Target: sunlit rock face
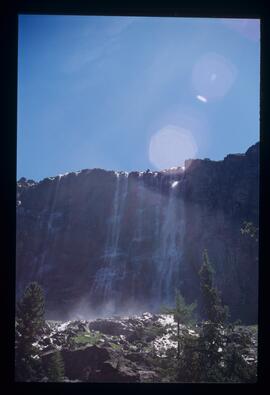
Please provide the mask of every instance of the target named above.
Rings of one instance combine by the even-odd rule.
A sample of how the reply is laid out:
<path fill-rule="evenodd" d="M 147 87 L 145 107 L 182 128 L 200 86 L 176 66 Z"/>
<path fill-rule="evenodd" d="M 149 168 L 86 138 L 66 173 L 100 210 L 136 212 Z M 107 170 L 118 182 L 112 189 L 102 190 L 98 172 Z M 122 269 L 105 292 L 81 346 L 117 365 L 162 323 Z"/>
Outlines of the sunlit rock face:
<path fill-rule="evenodd" d="M 173 302 L 175 288 L 179 286 L 189 302 L 200 298 L 198 272 L 202 259 L 202 251 L 206 247 L 215 270 L 215 282 L 222 292 L 224 302 L 230 306 L 232 318 L 240 318 L 247 322 L 255 322 L 257 318 L 257 285 L 258 255 L 257 244 L 241 234 L 240 229 L 243 221 L 251 221 L 258 226 L 259 145 L 255 144 L 243 155 L 228 155 L 223 161 L 193 160 L 185 164 L 186 171 L 180 168 L 157 172 L 142 172 L 120 173 L 98 169 L 88 170 L 45 179 L 38 183 L 30 180 L 20 179 L 17 184 L 17 295 L 19 296 L 29 281 L 36 280 L 45 288 L 47 318 L 60 319 L 74 318 L 79 315 L 84 317 L 113 314 L 124 314 L 145 311 L 157 311 L 162 304 L 169 304 Z"/>

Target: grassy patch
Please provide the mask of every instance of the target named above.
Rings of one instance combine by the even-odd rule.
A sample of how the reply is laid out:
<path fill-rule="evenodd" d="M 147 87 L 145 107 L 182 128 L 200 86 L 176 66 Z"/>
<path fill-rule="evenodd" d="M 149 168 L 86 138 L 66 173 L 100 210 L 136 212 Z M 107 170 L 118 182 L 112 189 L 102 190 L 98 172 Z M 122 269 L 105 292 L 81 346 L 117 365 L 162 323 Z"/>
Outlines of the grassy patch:
<path fill-rule="evenodd" d="M 78 345 L 89 344 L 91 345 L 95 345 L 101 338 L 102 337 L 100 333 L 98 332 L 91 332 L 87 333 L 83 332 L 84 333 L 80 333 L 75 337 L 73 339 L 74 343 Z"/>

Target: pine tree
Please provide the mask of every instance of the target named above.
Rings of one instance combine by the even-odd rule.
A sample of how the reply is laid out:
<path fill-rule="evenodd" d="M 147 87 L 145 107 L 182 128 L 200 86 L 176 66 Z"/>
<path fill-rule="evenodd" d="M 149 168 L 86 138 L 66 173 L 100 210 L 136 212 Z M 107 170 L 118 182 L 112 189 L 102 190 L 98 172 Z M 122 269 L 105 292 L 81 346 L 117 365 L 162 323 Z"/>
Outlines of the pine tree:
<path fill-rule="evenodd" d="M 202 298 L 203 313 L 205 318 L 211 322 L 217 324 L 221 324 L 225 322 L 228 318 L 229 314 L 227 306 L 223 306 L 221 300 L 218 290 L 214 287 L 213 282 L 213 274 L 214 272 L 208 256 L 207 250 L 204 250 L 203 255 L 203 263 L 199 271 L 201 292 Z"/>
<path fill-rule="evenodd" d="M 181 358 L 180 357 L 181 342 L 180 335 L 180 324 L 184 325 L 192 322 L 193 321 L 193 317 L 194 311 L 197 305 L 196 302 L 189 305 L 187 305 L 184 298 L 181 294 L 179 290 L 176 290 L 175 303 L 175 308 L 169 308 L 165 307 L 163 308 L 163 312 L 167 314 L 173 314 L 174 318 L 174 320 L 177 324 L 177 359 Z"/>
<path fill-rule="evenodd" d="M 202 381 L 213 382 L 222 381 L 221 366 L 221 351 L 223 348 L 223 337 L 222 332 L 224 329 L 224 325 L 229 316 L 228 307 L 223 305 L 221 299 L 220 294 L 213 284 L 213 277 L 214 271 L 208 256 L 207 250 L 204 250 L 203 255 L 203 262 L 199 272 L 201 292 L 202 310 L 204 317 L 207 321 L 202 323 L 198 344 L 200 365 L 202 366 L 201 375 Z"/>
<path fill-rule="evenodd" d="M 50 355 L 47 367 L 47 376 L 50 382 L 59 382 L 64 380 L 64 376 L 65 372 L 64 367 L 64 362 L 61 353 L 57 351 Z"/>
<path fill-rule="evenodd" d="M 37 341 L 45 322 L 44 319 L 44 298 L 43 291 L 39 285 L 35 282 L 28 285 L 21 300 L 18 302 L 16 311 L 15 342 L 15 375 L 16 381 L 37 381 L 42 375 L 42 368 L 39 355 L 34 344 Z"/>
<path fill-rule="evenodd" d="M 203 307 L 203 315 L 206 320 L 201 323 L 198 337 L 185 334 L 182 340 L 182 348 L 181 359 L 178 368 L 177 381 L 182 382 L 256 382 L 256 363 L 248 364 L 243 356 L 247 351 L 251 343 L 250 335 L 236 333 L 234 324 L 226 324 L 228 316 L 228 308 L 223 305 L 218 291 L 213 284 L 213 270 L 206 249 L 203 254 L 203 262 L 199 272 Z"/>
<path fill-rule="evenodd" d="M 182 354 L 178 369 L 177 380 L 181 382 L 214 382 L 220 380 L 220 364 L 221 360 L 220 349 L 222 345 L 221 327 L 227 316 L 227 309 L 223 307 L 218 291 L 213 285 L 213 269 L 208 257 L 206 249 L 203 253 L 203 262 L 199 272 L 200 279 L 202 312 L 207 321 L 203 322 L 199 331 L 199 337 L 191 336 L 186 332 L 182 342 Z"/>

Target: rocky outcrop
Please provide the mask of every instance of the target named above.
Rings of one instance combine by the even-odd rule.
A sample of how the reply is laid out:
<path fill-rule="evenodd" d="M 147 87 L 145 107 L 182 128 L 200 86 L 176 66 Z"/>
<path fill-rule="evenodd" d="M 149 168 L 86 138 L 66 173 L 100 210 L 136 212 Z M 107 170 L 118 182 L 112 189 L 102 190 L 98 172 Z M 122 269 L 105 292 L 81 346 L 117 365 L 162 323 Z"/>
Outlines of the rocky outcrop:
<path fill-rule="evenodd" d="M 70 351 L 71 350 L 63 350 L 62 355 L 65 363 L 66 375 L 71 379 L 78 379 L 82 381 L 99 382 L 139 382 L 139 375 L 134 366 L 126 361 L 122 363 L 112 357 L 108 349 L 103 347 L 91 346 L 87 346 L 85 347 Z"/>
<path fill-rule="evenodd" d="M 66 379 L 70 381 L 103 382 L 154 382 L 158 380 L 158 374 L 153 369 L 148 359 L 149 354 L 153 353 L 157 349 L 162 349 L 160 344 L 153 342 L 159 337 L 162 343 L 162 338 L 161 331 L 164 335 L 167 331 L 167 323 L 173 320 L 167 320 L 165 316 L 157 316 L 146 313 L 141 316 L 123 318 L 115 317 L 108 319 L 100 319 L 92 321 L 72 321 L 64 323 L 58 322 L 47 322 L 47 328 L 44 332 L 39 341 L 35 344 L 43 360 L 45 369 L 52 354 L 57 351 L 61 352 L 64 362 Z M 153 334 L 151 343 L 142 336 L 144 331 L 148 332 L 153 330 Z M 155 330 L 155 326 L 161 330 L 158 334 Z M 141 328 L 140 335 L 138 337 L 138 329 Z M 175 347 L 175 342 L 172 342 L 171 347 Z M 164 348 L 163 353 L 167 350 Z"/>
<path fill-rule="evenodd" d="M 225 303 L 229 305 L 233 319 L 240 318 L 249 324 L 257 321 L 258 258 L 258 245 L 246 235 L 242 235 L 240 231 L 243 221 L 249 221 L 258 227 L 259 159 L 259 144 L 255 144 L 244 154 L 228 155 L 223 161 L 199 160 L 186 161 L 184 172 L 181 168 L 158 172 L 115 172 L 98 169 L 86 170 L 61 176 L 47 178 L 39 182 L 20 178 L 17 184 L 17 258 L 16 287 L 18 297 L 29 281 L 36 280 L 45 288 L 47 318 L 65 319 L 77 316 L 87 317 L 94 315 L 159 310 L 161 304 L 170 304 L 173 300 L 175 287 L 179 287 L 189 303 L 200 298 L 198 278 L 198 272 L 202 259 L 202 252 L 206 247 L 215 270 L 215 280 Z"/>
<path fill-rule="evenodd" d="M 65 381 L 82 382 L 167 382 L 169 373 L 163 370 L 165 360 L 175 360 L 177 351 L 177 343 L 174 338 L 177 332 L 176 324 L 171 315 L 155 315 L 146 313 L 140 316 L 126 317 L 113 317 L 108 319 L 89 321 L 47 322 L 47 329 L 36 344 L 37 352 L 41 357 L 45 371 L 53 353 L 60 352 L 63 359 L 65 371 Z M 257 365 L 257 327 L 237 327 L 230 333 L 224 332 L 224 339 L 228 337 L 229 343 L 233 342 L 237 348 L 243 340 L 243 333 L 251 342 L 245 341 L 250 346 L 243 349 L 243 357 L 249 365 Z M 200 337 L 200 329 L 198 325 L 191 326 L 180 325 L 180 338 L 187 336 Z M 98 325 L 99 331 L 93 329 Z M 108 330 L 111 326 L 112 331 Z"/>

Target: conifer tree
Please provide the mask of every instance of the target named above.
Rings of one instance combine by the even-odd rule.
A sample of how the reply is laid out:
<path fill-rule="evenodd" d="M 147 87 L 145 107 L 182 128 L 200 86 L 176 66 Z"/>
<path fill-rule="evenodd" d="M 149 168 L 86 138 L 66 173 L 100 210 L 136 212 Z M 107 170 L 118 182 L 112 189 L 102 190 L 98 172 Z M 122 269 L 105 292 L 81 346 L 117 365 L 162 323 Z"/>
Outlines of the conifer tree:
<path fill-rule="evenodd" d="M 215 324 L 221 324 L 225 322 L 228 318 L 229 314 L 227 306 L 223 306 L 221 300 L 218 290 L 214 287 L 213 282 L 213 274 L 214 272 L 208 256 L 207 250 L 204 250 L 203 255 L 203 262 L 201 267 L 199 271 L 201 292 L 202 298 L 202 302 L 204 318 Z"/>
<path fill-rule="evenodd" d="M 199 272 L 201 292 L 202 310 L 204 317 L 207 321 L 202 324 L 199 342 L 199 347 L 200 351 L 199 356 L 200 364 L 202 367 L 202 380 L 209 382 L 216 382 L 222 380 L 221 372 L 220 368 L 221 364 L 221 351 L 223 348 L 223 339 L 222 332 L 225 323 L 228 318 L 228 307 L 223 305 L 218 290 L 214 287 L 213 280 L 213 275 L 214 271 L 208 256 L 207 250 L 203 250 L 203 262 Z"/>
<path fill-rule="evenodd" d="M 176 290 L 175 303 L 175 308 L 169 308 L 165 307 L 163 308 L 163 312 L 167 314 L 173 314 L 174 318 L 174 320 L 177 324 L 177 359 L 181 358 L 180 357 L 181 342 L 180 337 L 180 327 L 181 323 L 182 325 L 190 323 L 193 321 L 193 317 L 194 311 L 197 305 L 195 301 L 193 304 L 187 305 L 184 298 L 181 294 L 179 290 Z"/>
<path fill-rule="evenodd" d="M 227 325 L 226 321 L 228 317 L 228 308 L 223 305 L 218 291 L 213 284 L 213 269 L 208 257 L 206 249 L 203 253 L 203 262 L 200 271 L 199 271 L 204 319 L 207 319 L 201 323 L 198 337 L 186 334 L 182 341 L 182 349 L 181 358 L 176 379 L 180 382 L 256 382 L 256 368 L 255 364 L 248 364 L 243 357 L 251 343 L 250 336 L 237 333 L 233 324 Z"/>
<path fill-rule="evenodd" d="M 42 369 L 41 362 L 34 344 L 38 339 L 44 324 L 44 296 L 43 291 L 39 285 L 35 282 L 31 282 L 27 287 L 21 300 L 18 302 L 16 311 L 15 336 L 15 375 L 16 381 L 37 381 L 42 375 Z"/>

